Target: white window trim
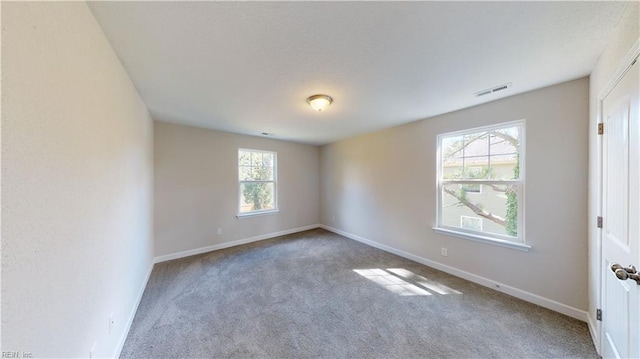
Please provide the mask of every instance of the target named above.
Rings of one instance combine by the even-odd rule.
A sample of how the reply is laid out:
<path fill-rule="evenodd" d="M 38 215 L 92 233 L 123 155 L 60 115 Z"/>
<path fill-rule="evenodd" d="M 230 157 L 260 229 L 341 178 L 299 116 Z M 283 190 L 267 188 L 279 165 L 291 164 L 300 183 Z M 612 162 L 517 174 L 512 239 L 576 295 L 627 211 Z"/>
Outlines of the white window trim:
<path fill-rule="evenodd" d="M 442 234 L 487 244 L 523 251 L 528 252 L 532 247 L 528 245 L 507 240 L 504 240 L 472 233 L 466 233 L 460 230 L 453 230 L 444 228 L 434 227 L 432 229 L 436 232 Z"/>
<path fill-rule="evenodd" d="M 473 128 L 452 132 L 445 133 L 437 135 L 437 169 L 436 188 L 437 192 L 436 201 L 436 226 L 431 228 L 436 232 L 442 234 L 475 241 L 523 251 L 529 251 L 532 247 L 525 242 L 525 225 L 524 202 L 526 170 L 526 159 L 525 155 L 526 123 L 525 119 L 507 122 L 486 126 Z M 519 160 L 521 164 L 519 170 L 520 180 L 499 180 L 495 181 L 477 180 L 452 181 L 456 183 L 499 183 L 501 184 L 518 183 L 518 236 L 516 240 L 512 237 L 466 230 L 460 228 L 442 225 L 442 188 L 444 181 L 442 179 L 442 159 L 441 155 L 442 143 L 442 138 L 457 136 L 475 132 L 480 132 L 494 130 L 511 126 L 520 126 L 519 137 Z"/>
<path fill-rule="evenodd" d="M 267 210 L 255 211 L 244 213 L 238 213 L 235 218 L 241 219 L 245 218 L 250 217 L 264 216 L 279 213 L 279 209 L 274 209 L 270 210 Z"/>
<path fill-rule="evenodd" d="M 277 175 L 278 169 L 277 152 L 273 151 L 243 148 L 238 148 L 237 155 L 241 151 L 257 152 L 264 153 L 269 153 L 273 154 L 273 181 L 244 181 L 240 180 L 239 169 L 240 165 L 237 158 L 236 163 L 236 167 L 238 191 L 238 205 L 236 218 L 240 219 L 250 217 L 262 216 L 264 215 L 275 214 L 279 212 L 278 199 L 278 184 Z M 274 208 L 270 209 L 254 211 L 242 213 L 240 211 L 242 200 L 241 183 L 255 183 L 257 182 L 270 183 L 274 183 Z"/>

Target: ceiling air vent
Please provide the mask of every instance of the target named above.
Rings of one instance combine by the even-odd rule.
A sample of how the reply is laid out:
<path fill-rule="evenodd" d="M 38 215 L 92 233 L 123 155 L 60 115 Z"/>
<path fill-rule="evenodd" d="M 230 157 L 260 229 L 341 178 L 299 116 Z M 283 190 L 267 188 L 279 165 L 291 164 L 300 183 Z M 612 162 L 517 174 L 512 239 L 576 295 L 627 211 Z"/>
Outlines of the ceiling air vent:
<path fill-rule="evenodd" d="M 508 84 L 499 85 L 495 87 L 488 89 L 483 90 L 475 93 L 476 97 L 479 97 L 505 90 L 511 87 L 513 85 L 510 83 L 506 83 Z"/>

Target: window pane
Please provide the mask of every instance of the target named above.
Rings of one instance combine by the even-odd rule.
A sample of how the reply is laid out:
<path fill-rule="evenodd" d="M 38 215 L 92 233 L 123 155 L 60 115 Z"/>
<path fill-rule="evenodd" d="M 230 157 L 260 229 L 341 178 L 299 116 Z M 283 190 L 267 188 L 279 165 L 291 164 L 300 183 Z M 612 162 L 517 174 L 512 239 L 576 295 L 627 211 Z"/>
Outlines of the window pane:
<path fill-rule="evenodd" d="M 252 180 L 251 169 L 251 167 L 244 166 L 240 166 L 239 169 L 239 180 L 241 181 Z"/>
<path fill-rule="evenodd" d="M 502 180 L 519 179 L 519 153 L 520 126 L 512 126 L 503 129 L 487 131 L 481 131 L 460 136 L 454 136 L 442 138 L 442 159 L 441 157 L 443 179 L 493 179 Z"/>
<path fill-rule="evenodd" d="M 492 131 L 491 137 L 490 141 L 491 143 L 490 147 L 491 155 L 510 154 L 517 153 L 518 149 L 519 142 L 518 127 L 508 129 Z"/>
<path fill-rule="evenodd" d="M 504 180 L 519 179 L 519 157 L 514 154 L 510 155 L 499 155 L 491 157 L 491 174 L 493 179 Z"/>
<path fill-rule="evenodd" d="M 520 135 L 518 126 L 514 126 L 503 129 L 497 130 L 491 132 L 491 166 L 492 178 L 497 179 L 519 179 L 519 143 Z"/>
<path fill-rule="evenodd" d="M 271 181 L 274 179 L 273 176 L 273 168 L 269 167 L 252 167 L 251 171 L 250 176 L 247 180 L 258 181 Z"/>
<path fill-rule="evenodd" d="M 465 179 L 490 179 L 489 162 L 489 157 L 473 157 L 475 158 L 465 159 Z"/>
<path fill-rule="evenodd" d="M 506 236 L 517 237 L 517 220 L 518 196 L 517 185 L 491 185 L 484 183 L 480 193 L 472 191 L 475 189 L 468 184 L 443 184 L 442 203 L 442 225 L 450 227 L 460 228 L 490 234 L 497 234 Z M 479 221 L 463 217 L 482 219 L 481 229 L 477 229 Z"/>
<path fill-rule="evenodd" d="M 262 164 L 263 154 L 260 152 L 252 152 L 251 155 L 251 165 L 254 166 L 262 166 Z"/>
<path fill-rule="evenodd" d="M 463 158 L 464 154 L 463 150 L 464 138 L 463 136 L 458 136 L 456 137 L 451 137 L 443 138 L 441 146 L 442 146 L 441 152 L 443 168 L 442 169 L 442 176 L 446 179 L 464 179 L 464 165 L 463 167 L 464 160 Z"/>
<path fill-rule="evenodd" d="M 251 162 L 251 152 L 247 151 L 239 151 L 239 165 L 242 166 L 249 166 Z"/>
<path fill-rule="evenodd" d="M 442 175 L 444 179 L 464 179 L 464 175 L 462 161 L 461 159 L 458 164 L 452 161 L 452 162 L 447 164 L 447 163 L 444 164 L 442 170 Z"/>
<path fill-rule="evenodd" d="M 478 132 L 480 133 L 469 134 L 464 136 L 464 157 L 487 156 L 489 155 L 489 136 L 487 132 Z"/>
<path fill-rule="evenodd" d="M 273 168 L 269 167 L 257 167 L 255 168 L 254 169 L 254 176 L 255 180 L 273 180 Z"/>
<path fill-rule="evenodd" d="M 455 137 L 448 137 L 442 139 L 442 155 L 443 159 L 456 158 L 462 158 L 463 156 L 462 150 L 463 146 L 463 136 L 457 136 Z"/>
<path fill-rule="evenodd" d="M 270 182 L 271 183 L 241 183 L 240 194 L 241 197 L 240 202 L 240 213 L 255 211 L 275 209 L 274 194 L 274 183 Z"/>
<path fill-rule="evenodd" d="M 262 163 L 261 165 L 265 167 L 272 167 L 273 165 L 273 154 L 271 153 L 263 153 Z"/>

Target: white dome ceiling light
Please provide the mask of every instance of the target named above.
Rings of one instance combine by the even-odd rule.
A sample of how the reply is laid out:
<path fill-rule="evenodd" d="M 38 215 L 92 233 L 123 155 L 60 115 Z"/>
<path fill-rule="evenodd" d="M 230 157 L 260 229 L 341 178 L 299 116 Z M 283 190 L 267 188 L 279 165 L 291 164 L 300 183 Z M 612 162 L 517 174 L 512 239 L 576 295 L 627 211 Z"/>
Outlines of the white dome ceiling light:
<path fill-rule="evenodd" d="M 315 110 L 319 112 L 324 111 L 333 101 L 333 100 L 330 96 L 321 94 L 317 94 L 307 98 L 307 103 Z"/>

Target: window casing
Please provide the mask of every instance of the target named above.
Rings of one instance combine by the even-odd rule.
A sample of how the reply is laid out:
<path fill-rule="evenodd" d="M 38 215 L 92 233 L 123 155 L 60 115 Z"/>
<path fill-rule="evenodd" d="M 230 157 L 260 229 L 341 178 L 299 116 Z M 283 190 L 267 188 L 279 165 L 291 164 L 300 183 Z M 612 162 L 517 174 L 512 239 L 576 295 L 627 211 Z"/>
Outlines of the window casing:
<path fill-rule="evenodd" d="M 247 149 L 238 149 L 238 180 L 239 196 L 238 215 L 239 217 L 251 215 L 272 213 L 278 211 L 277 202 L 277 152 Z"/>
<path fill-rule="evenodd" d="M 438 232 L 523 250 L 531 248 L 524 244 L 524 172 L 524 139 L 525 121 L 512 122 L 438 135 L 437 202 L 437 223 L 434 229 Z"/>

